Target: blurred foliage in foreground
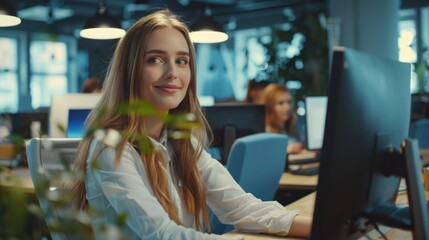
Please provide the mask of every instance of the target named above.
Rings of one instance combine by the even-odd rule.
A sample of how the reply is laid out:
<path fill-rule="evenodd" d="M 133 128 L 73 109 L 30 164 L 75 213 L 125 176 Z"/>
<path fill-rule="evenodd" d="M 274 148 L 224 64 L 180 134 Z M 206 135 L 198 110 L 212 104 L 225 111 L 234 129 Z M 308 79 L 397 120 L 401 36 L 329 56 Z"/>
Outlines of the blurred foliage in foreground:
<path fill-rule="evenodd" d="M 42 181 L 35 183 L 35 189 L 38 194 L 26 193 L 22 186 L 20 178 L 12 175 L 12 169 L 5 167 L 0 167 L 0 180 L 3 184 L 7 182 L 8 188 L 0 188 L 0 239 L 42 239 L 50 237 L 49 233 L 53 235 L 66 235 L 74 239 L 94 239 L 94 230 L 97 231 L 97 239 L 127 239 L 122 230 L 127 218 L 126 212 L 119 214 L 114 224 L 105 224 L 99 225 L 94 229 L 94 218 L 104 213 L 91 208 L 84 212 L 74 209 L 71 201 L 73 197 L 70 187 L 72 182 L 84 180 L 85 175 L 74 172 L 68 162 L 74 162 L 69 159 L 60 159 L 64 167 L 64 171 L 49 172 L 39 168 L 39 170 L 46 178 Z M 192 129 L 199 126 L 195 120 L 195 116 L 191 114 L 167 114 L 159 112 L 148 103 L 143 101 L 136 101 L 121 106 L 117 109 L 118 113 L 124 115 L 132 113 L 142 116 L 157 116 L 164 122 L 167 127 L 169 137 L 176 138 L 190 138 Z M 102 117 L 102 110 L 97 117 L 94 129 L 88 129 L 87 134 L 92 136 L 110 146 L 115 147 L 120 141 L 121 133 L 113 129 L 101 129 L 97 121 Z M 149 143 L 147 136 L 134 136 L 143 151 L 156 151 Z M 98 165 L 95 158 L 90 169 L 96 169 Z M 42 146 L 49 149 L 49 146 Z M 44 205 L 39 206 L 39 202 Z"/>

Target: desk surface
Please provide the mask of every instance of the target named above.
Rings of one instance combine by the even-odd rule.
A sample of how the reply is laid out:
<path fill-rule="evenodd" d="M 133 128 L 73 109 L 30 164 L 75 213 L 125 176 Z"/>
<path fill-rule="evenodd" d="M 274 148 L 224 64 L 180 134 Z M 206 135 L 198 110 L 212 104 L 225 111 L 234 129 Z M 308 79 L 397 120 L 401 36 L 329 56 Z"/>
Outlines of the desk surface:
<path fill-rule="evenodd" d="M 0 188 L 6 189 L 15 186 L 22 186 L 27 193 L 34 193 L 34 188 L 28 168 L 18 168 L 10 171 L 0 173 Z M 295 175 L 288 173 L 284 173 L 280 181 L 280 187 L 284 187 L 288 189 L 298 188 L 302 189 L 304 188 L 309 190 L 316 189 L 318 176 L 305 176 Z M 311 216 L 313 213 L 316 193 L 314 192 L 286 206 L 285 209 L 299 209 L 303 215 Z M 233 233 L 229 233 L 225 236 L 241 235 L 244 236 L 246 240 L 257 240 L 286 239 L 299 239 L 297 238 L 292 238 L 275 236 L 263 234 Z M 382 230 L 389 239 L 412 239 L 411 232 L 397 229 L 392 229 L 385 227 Z M 402 193 L 398 195 L 397 204 L 407 204 L 407 198 L 406 194 Z M 376 239 L 381 236 L 376 232 L 374 231 L 369 234 Z M 426 198 L 429 199 L 429 192 L 426 192 Z M 17 177 L 22 180 L 16 182 Z"/>
<path fill-rule="evenodd" d="M 318 179 L 318 175 L 310 176 L 298 175 L 292 174 L 288 172 L 284 172 L 286 173 L 283 173 L 279 182 L 279 189 L 286 190 L 316 190 Z"/>
<path fill-rule="evenodd" d="M 22 186 L 26 192 L 34 193 L 34 188 L 28 168 L 17 168 L 12 170 L 8 173 L 5 172 L 0 174 L 0 188 L 9 188 L 12 186 Z M 318 175 L 312 176 L 295 175 L 290 173 L 284 172 L 279 182 L 279 188 L 289 190 L 295 189 L 304 190 L 316 190 L 317 183 L 318 179 Z M 8 177 L 11 176 L 15 179 L 19 179 L 20 182 L 13 181 Z"/>
<path fill-rule="evenodd" d="M 286 172 L 284 172 L 279 182 L 279 189 L 286 190 L 316 190 L 317 186 L 318 179 L 318 175 L 311 176 L 297 175 Z M 420 149 L 420 154 L 422 158 L 422 164 L 429 164 L 429 149 Z M 298 154 L 290 156 L 295 160 L 314 156 L 314 153 L 310 152 L 311 153 Z"/>
<path fill-rule="evenodd" d="M 314 207 L 316 195 L 316 191 L 286 206 L 285 208 L 290 210 L 295 209 L 299 209 L 303 215 L 312 216 L 313 214 Z M 387 239 L 394 239 L 401 240 L 412 239 L 412 232 L 408 231 L 381 226 L 380 230 L 386 235 Z M 264 234 L 255 234 L 236 232 L 232 232 L 223 235 L 228 236 L 234 236 L 241 235 L 245 237 L 245 240 L 270 240 L 281 239 L 285 240 L 290 239 L 303 239 L 301 238 L 282 237 Z M 397 204 L 407 204 L 408 201 L 406 193 L 399 193 L 397 200 Z M 382 239 L 382 237 L 377 231 L 373 230 L 367 234 L 373 239 Z M 426 199 L 429 199 L 429 192 L 426 192 Z M 361 239 L 367 239 L 362 237 Z"/>
<path fill-rule="evenodd" d="M 34 186 L 28 168 L 15 168 L 17 169 L 9 170 L 4 170 L 6 171 L 0 173 L 0 189 L 9 189 L 12 187 L 22 187 L 26 193 L 34 193 Z"/>
<path fill-rule="evenodd" d="M 302 215 L 306 215 L 309 216 L 313 215 L 313 211 L 315 200 L 316 193 L 314 192 L 286 206 L 285 208 L 289 210 L 295 209 L 299 209 L 301 211 Z M 303 239 L 301 238 L 282 237 L 264 234 L 255 234 L 236 232 L 231 232 L 223 235 L 228 236 L 233 236 L 240 235 L 244 236 L 245 240 L 261 240 L 282 239 Z"/>

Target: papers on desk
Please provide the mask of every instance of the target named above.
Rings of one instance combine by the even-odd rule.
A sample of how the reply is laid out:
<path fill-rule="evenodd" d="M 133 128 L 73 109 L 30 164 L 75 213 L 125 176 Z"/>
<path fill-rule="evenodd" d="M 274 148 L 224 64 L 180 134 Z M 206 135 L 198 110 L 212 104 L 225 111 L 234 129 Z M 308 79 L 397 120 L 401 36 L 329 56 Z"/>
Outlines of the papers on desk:
<path fill-rule="evenodd" d="M 0 166 L 6 166 L 4 167 L 14 168 L 19 166 L 19 159 L 15 158 L 3 158 L 5 159 L 0 159 Z"/>
<path fill-rule="evenodd" d="M 304 152 L 306 153 L 290 154 L 288 156 L 288 160 L 292 161 L 304 159 L 310 158 L 314 158 L 316 156 L 316 152 Z"/>
<path fill-rule="evenodd" d="M 318 154 L 317 156 L 316 152 L 304 152 L 306 153 L 292 154 L 288 154 L 287 161 L 288 164 L 304 164 L 315 163 L 319 161 Z"/>

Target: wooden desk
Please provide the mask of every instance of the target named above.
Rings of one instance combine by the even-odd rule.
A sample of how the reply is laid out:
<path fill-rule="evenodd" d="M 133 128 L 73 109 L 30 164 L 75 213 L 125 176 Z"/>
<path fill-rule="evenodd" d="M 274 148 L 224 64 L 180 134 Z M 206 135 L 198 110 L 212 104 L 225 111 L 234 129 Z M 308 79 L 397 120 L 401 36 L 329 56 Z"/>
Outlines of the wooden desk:
<path fill-rule="evenodd" d="M 314 192 L 292 203 L 285 207 L 286 209 L 290 210 L 294 209 L 298 209 L 301 211 L 302 215 L 312 216 L 314 207 L 316 193 Z M 257 234 L 247 233 L 235 232 L 224 234 L 226 236 L 235 236 L 240 235 L 244 236 L 245 240 L 266 240 L 285 239 L 283 240 L 290 239 L 304 239 L 302 238 L 283 237 L 265 234 Z"/>
<path fill-rule="evenodd" d="M 284 190 L 316 190 L 317 187 L 318 175 L 311 176 L 297 175 L 286 172 L 284 172 L 279 182 L 279 189 Z M 422 164 L 429 164 L 429 149 L 420 149 L 420 154 L 422 158 Z M 291 155 L 290 158 L 293 160 L 301 160 L 299 159 L 315 156 L 315 153 L 311 152 L 308 153 Z"/>
<path fill-rule="evenodd" d="M 298 209 L 301 211 L 302 215 L 311 216 L 313 215 L 316 193 L 314 192 L 285 207 L 287 210 Z M 380 226 L 380 230 L 386 235 L 387 239 L 392 239 L 403 240 L 412 239 L 412 232 L 399 229 L 395 229 L 388 227 Z M 264 234 L 256 234 L 236 232 L 232 232 L 223 235 L 228 236 L 234 236 L 241 235 L 245 237 L 245 240 L 271 240 L 280 239 L 284 240 L 291 239 L 303 239 L 301 238 L 282 237 Z M 397 200 L 397 204 L 407 204 L 408 202 L 406 193 L 399 193 Z M 375 230 L 371 230 L 368 234 L 372 239 L 383 239 L 381 235 Z M 429 199 L 429 192 L 426 192 L 426 199 Z M 364 236 L 358 239 L 366 239 Z"/>
<path fill-rule="evenodd" d="M 429 164 L 429 149 L 420 149 L 420 154 L 422 158 L 422 164 L 424 165 Z"/>
<path fill-rule="evenodd" d="M 279 182 L 279 189 L 284 190 L 316 190 L 318 178 L 318 175 L 310 176 L 298 175 L 292 174 L 288 172 L 284 172 L 286 173 L 283 173 Z"/>
<path fill-rule="evenodd" d="M 23 188 L 26 193 L 29 193 L 34 194 L 34 186 L 28 168 L 18 168 L 11 170 L 7 170 L 3 172 L 0 173 L 0 189 L 9 189 L 12 187 L 19 187 Z"/>
<path fill-rule="evenodd" d="M 279 188 L 284 189 L 311 190 L 315 190 L 317 185 L 318 175 L 312 176 L 295 175 L 290 173 L 284 172 L 279 182 Z M 8 173 L 5 172 L 0 174 L 0 188 L 5 188 L 10 187 L 18 182 L 13 182 L 8 179 L 8 175 L 13 177 L 21 180 L 19 184 L 25 188 L 27 192 L 34 192 L 34 188 L 33 184 L 28 168 L 17 168 L 12 170 Z"/>

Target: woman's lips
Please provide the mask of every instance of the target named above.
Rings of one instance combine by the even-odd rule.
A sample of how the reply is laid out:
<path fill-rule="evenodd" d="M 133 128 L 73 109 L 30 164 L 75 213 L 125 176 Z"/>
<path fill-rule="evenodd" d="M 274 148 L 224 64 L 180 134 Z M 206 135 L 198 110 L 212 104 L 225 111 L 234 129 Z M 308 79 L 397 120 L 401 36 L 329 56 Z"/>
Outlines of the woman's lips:
<path fill-rule="evenodd" d="M 175 85 L 163 85 L 159 86 L 156 86 L 156 88 L 168 93 L 174 93 L 180 90 L 180 87 Z"/>

